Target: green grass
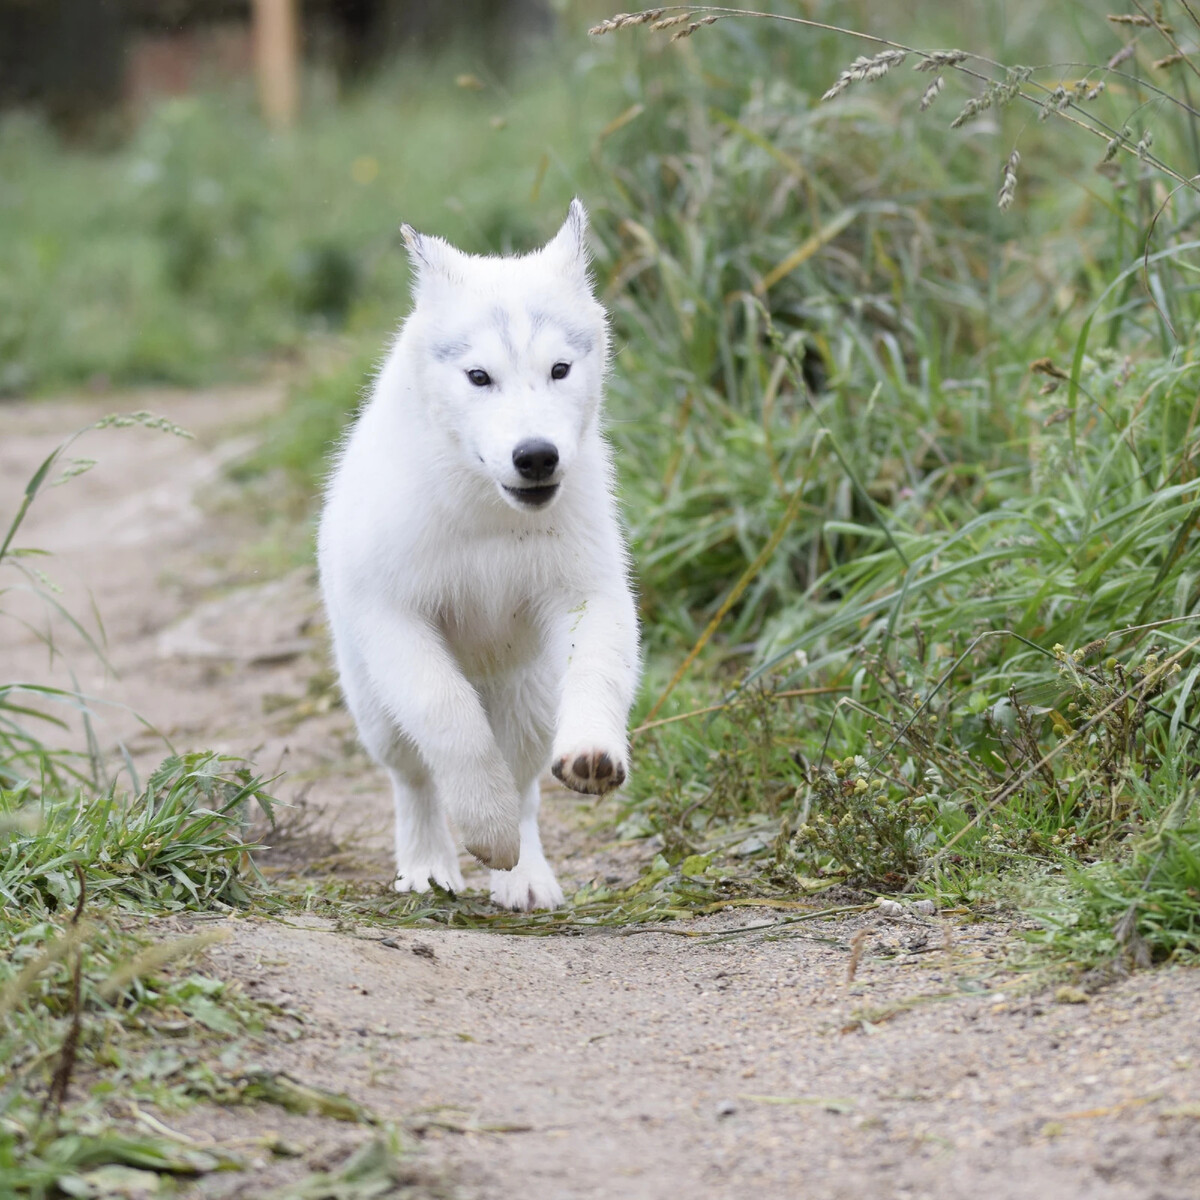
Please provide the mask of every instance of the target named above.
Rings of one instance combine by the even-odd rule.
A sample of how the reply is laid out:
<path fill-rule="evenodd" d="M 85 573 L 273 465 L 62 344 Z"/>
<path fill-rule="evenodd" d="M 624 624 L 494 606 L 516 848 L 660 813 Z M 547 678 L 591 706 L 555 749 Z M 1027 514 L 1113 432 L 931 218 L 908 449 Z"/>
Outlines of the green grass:
<path fill-rule="evenodd" d="M 244 832 L 256 807 L 269 815 L 274 802 L 244 764 L 198 752 L 166 760 L 138 794 L 85 790 L 31 801 L 27 789 L 0 792 L 0 1077 L 0 1194 L 17 1197 L 117 1194 L 134 1185 L 170 1190 L 168 1179 L 253 1169 L 240 1152 L 195 1148 L 135 1106 L 171 1113 L 205 1102 L 229 1105 L 264 1103 L 363 1125 L 378 1125 L 376 1118 L 348 1097 L 314 1088 L 277 1071 L 270 1044 L 299 1015 L 253 999 L 204 968 L 203 951 L 215 938 L 204 933 L 165 939 L 156 927 L 159 917 L 240 912 L 265 897 L 249 856 L 256 847 Z M 370 1197 L 412 1177 L 396 1130 L 384 1128 L 337 1172 L 313 1174 L 287 1195 Z M 299 1152 L 278 1139 L 265 1138 L 259 1150 L 290 1158 Z"/>
<path fill-rule="evenodd" d="M 227 1156 L 195 1153 L 120 1120 L 106 1106 L 118 1096 L 177 1107 L 219 1085 L 220 1073 L 186 1064 L 183 1049 L 263 1031 L 263 1009 L 191 965 L 210 939 L 197 935 L 163 942 L 152 938 L 155 915 L 232 909 L 249 899 L 241 878 L 250 847 L 242 833 L 248 802 L 271 803 L 247 768 L 201 754 L 167 760 L 138 795 L 84 790 L 31 797 L 28 788 L 0 791 L 0 1071 L 8 1083 L 0 1094 L 0 1189 L 7 1195 L 43 1196 L 100 1184 L 104 1174 L 120 1167 L 190 1175 L 217 1169 Z M 169 1069 L 155 1045 L 164 1032 L 189 1032 L 178 1044 Z"/>

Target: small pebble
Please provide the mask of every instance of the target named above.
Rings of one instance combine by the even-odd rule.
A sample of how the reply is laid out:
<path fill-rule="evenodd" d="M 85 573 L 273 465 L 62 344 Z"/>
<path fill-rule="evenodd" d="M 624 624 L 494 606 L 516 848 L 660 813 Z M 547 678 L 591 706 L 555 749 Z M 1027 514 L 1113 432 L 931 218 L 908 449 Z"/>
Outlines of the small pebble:
<path fill-rule="evenodd" d="M 916 913 L 923 915 L 933 915 L 937 912 L 934 900 L 929 899 L 920 899 L 912 903 L 912 910 Z"/>
<path fill-rule="evenodd" d="M 715 1113 L 717 1117 L 722 1118 L 733 1115 L 738 1110 L 736 1105 L 732 1100 L 726 1099 L 719 1102 L 715 1108 Z"/>

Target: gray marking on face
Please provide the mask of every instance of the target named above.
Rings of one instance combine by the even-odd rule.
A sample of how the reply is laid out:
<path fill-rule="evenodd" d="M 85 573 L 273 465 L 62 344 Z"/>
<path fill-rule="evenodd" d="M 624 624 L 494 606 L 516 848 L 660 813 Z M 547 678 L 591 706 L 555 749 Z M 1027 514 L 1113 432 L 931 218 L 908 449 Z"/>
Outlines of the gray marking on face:
<path fill-rule="evenodd" d="M 468 344 L 464 341 L 455 341 L 435 345 L 432 349 L 432 354 L 435 360 L 443 363 L 448 362 L 465 354 L 469 348 Z"/>
<path fill-rule="evenodd" d="M 504 347 L 511 358 L 516 358 L 516 350 L 512 338 L 510 322 L 507 312 L 500 308 L 493 310 L 492 318 Z"/>
<path fill-rule="evenodd" d="M 532 313 L 530 318 L 531 334 L 535 335 L 544 327 L 551 326 L 559 331 L 570 348 L 581 356 L 590 353 L 595 347 L 595 341 L 592 335 L 582 328 L 564 323 L 559 319 L 541 311 Z"/>
<path fill-rule="evenodd" d="M 594 338 L 586 332 L 578 328 L 563 326 L 564 336 L 569 346 L 579 354 L 584 355 L 589 353 L 593 350 L 595 345 Z"/>

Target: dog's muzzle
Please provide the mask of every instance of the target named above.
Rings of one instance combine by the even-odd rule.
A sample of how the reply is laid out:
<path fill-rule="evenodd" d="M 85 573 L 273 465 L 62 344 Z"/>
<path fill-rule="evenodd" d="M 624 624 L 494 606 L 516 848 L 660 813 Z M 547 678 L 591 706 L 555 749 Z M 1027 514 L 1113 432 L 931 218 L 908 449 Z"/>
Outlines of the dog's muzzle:
<path fill-rule="evenodd" d="M 519 443 L 512 452 L 512 462 L 519 476 L 529 483 L 514 487 L 503 485 L 505 492 L 523 506 L 539 509 L 549 503 L 557 493 L 559 484 L 550 482 L 559 465 L 559 451 L 553 443 L 543 438 L 530 438 Z"/>
<path fill-rule="evenodd" d="M 558 483 L 545 485 L 524 487 L 510 487 L 506 485 L 502 485 L 504 492 L 523 506 L 533 508 L 539 508 L 548 504 L 555 496 L 559 489 Z"/>

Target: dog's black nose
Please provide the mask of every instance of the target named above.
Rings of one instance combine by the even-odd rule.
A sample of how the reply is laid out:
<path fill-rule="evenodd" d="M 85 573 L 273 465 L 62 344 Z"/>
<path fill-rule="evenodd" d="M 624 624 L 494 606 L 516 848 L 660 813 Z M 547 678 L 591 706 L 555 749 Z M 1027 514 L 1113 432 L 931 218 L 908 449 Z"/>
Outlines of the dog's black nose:
<path fill-rule="evenodd" d="M 559 456 L 556 446 L 552 443 L 543 439 L 529 439 L 518 444 L 512 453 L 512 460 L 515 468 L 523 478 L 535 482 L 541 482 L 553 475 L 559 460 Z"/>

